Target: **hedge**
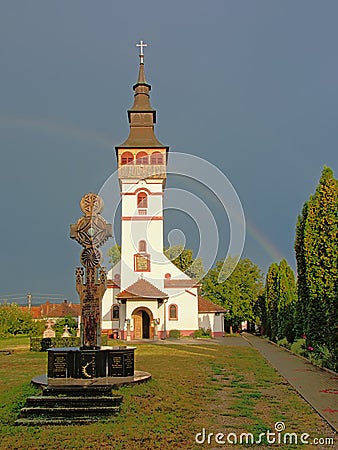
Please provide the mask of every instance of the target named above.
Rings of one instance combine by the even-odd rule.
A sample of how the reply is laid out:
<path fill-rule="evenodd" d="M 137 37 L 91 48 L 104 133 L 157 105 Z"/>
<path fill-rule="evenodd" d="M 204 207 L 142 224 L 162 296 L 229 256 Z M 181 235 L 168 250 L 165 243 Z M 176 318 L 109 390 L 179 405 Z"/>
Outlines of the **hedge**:
<path fill-rule="evenodd" d="M 75 347 L 80 347 L 80 337 L 69 337 L 65 338 L 59 337 L 52 338 L 48 338 L 30 337 L 30 351 L 45 352 L 49 348 Z M 103 345 L 107 345 L 108 339 L 106 335 L 102 335 L 101 340 Z"/>

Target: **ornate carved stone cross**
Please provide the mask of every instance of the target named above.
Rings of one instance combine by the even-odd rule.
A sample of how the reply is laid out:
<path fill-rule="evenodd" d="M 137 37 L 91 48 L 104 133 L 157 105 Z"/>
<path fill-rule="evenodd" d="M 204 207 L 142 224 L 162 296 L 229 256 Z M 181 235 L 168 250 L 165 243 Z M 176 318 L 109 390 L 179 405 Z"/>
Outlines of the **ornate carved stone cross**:
<path fill-rule="evenodd" d="M 101 267 L 102 259 L 102 254 L 99 249 L 112 235 L 112 225 L 107 223 L 100 214 L 103 209 L 103 200 L 96 194 L 90 193 L 81 198 L 80 207 L 84 214 L 75 224 L 70 225 L 70 237 L 75 240 L 84 248 L 81 254 L 80 260 L 84 268 L 81 267 L 76 269 L 76 288 L 80 297 L 81 309 L 81 349 L 93 349 L 100 348 L 101 342 L 101 308 L 102 298 L 106 289 L 106 273 L 103 267 Z"/>

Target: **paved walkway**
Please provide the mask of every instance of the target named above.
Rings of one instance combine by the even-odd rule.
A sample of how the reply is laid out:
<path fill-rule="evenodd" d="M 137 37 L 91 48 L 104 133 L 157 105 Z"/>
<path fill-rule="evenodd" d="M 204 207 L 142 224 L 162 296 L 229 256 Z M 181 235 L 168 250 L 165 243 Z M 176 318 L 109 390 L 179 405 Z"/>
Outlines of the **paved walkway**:
<path fill-rule="evenodd" d="M 270 343 L 264 339 L 247 333 L 243 333 L 242 337 L 261 353 L 267 360 L 300 394 L 338 433 L 338 376 L 320 369 L 305 360 L 286 351 Z"/>
<path fill-rule="evenodd" d="M 168 338 L 165 340 L 152 341 L 154 340 L 133 341 L 133 343 L 138 343 L 142 342 L 143 343 L 160 344 L 164 345 L 169 344 L 184 345 L 188 344 L 197 345 L 201 344 L 206 345 L 224 345 L 234 347 L 240 346 L 241 347 L 250 346 L 249 342 L 243 339 L 242 339 L 240 335 L 232 336 L 227 335 L 226 337 L 216 338 L 211 339 L 205 338 L 186 338 L 174 339 Z"/>

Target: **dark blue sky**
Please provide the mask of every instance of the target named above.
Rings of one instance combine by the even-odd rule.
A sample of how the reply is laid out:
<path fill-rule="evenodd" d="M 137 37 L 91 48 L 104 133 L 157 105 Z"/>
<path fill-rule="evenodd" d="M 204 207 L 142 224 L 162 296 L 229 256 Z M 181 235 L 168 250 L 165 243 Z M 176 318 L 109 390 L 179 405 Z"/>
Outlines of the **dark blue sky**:
<path fill-rule="evenodd" d="M 113 146 L 125 141 L 128 131 L 126 111 L 132 104 L 132 85 L 136 82 L 138 61 L 135 43 L 142 39 L 149 43 L 146 53 L 146 76 L 152 86 L 151 103 L 158 112 L 157 136 L 173 151 L 191 153 L 209 161 L 225 173 L 238 193 L 246 216 L 248 231 L 243 255 L 252 259 L 265 272 L 272 262 L 284 257 L 295 267 L 293 247 L 296 220 L 303 203 L 315 189 L 324 164 L 329 165 L 337 175 L 338 33 L 337 21 L 338 5 L 337 1 L 286 0 L 282 2 L 267 0 L 248 1 L 236 0 L 194 0 L 162 2 L 149 0 L 124 2 L 79 0 L 50 2 L 43 0 L 1 2 L 0 9 L 0 60 L 1 64 L 0 129 L 0 187 L 2 195 L 0 235 L 0 299 L 12 294 L 54 294 L 77 301 L 74 285 L 74 272 L 79 260 L 80 247 L 69 239 L 69 225 L 80 217 L 79 200 L 87 191 L 97 192 L 116 167 Z"/>

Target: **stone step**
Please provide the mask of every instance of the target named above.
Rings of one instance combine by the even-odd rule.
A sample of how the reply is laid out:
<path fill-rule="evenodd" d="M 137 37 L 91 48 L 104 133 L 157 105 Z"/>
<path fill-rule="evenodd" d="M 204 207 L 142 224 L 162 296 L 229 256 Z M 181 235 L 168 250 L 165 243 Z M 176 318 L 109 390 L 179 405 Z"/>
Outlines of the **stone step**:
<path fill-rule="evenodd" d="M 59 407 L 55 408 L 43 407 L 25 407 L 21 409 L 20 418 L 34 417 L 38 416 L 47 417 L 66 417 L 64 418 L 73 417 L 92 417 L 114 415 L 118 414 L 120 409 L 119 406 L 105 406 L 101 407 L 93 406 L 88 407 Z"/>
<path fill-rule="evenodd" d="M 46 407 L 79 407 L 87 407 L 94 406 L 98 407 L 109 406 L 116 406 L 121 404 L 123 397 L 121 396 L 82 397 L 78 396 L 31 396 L 26 400 L 27 407 L 37 407 L 41 406 Z"/>
<path fill-rule="evenodd" d="M 102 396 L 112 396 L 112 386 L 80 386 L 68 385 L 59 386 L 48 386 L 43 389 L 42 394 L 44 396 L 49 396 L 66 395 L 74 397 L 75 396 L 93 397 Z"/>
<path fill-rule="evenodd" d="M 59 425 L 74 425 L 72 424 L 82 425 L 89 424 L 97 421 L 97 418 L 93 417 L 58 417 L 48 418 L 31 417 L 27 418 L 20 418 L 16 420 L 14 424 L 18 426 L 26 426 Z"/>

